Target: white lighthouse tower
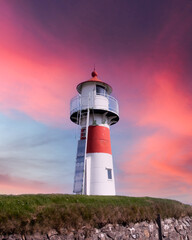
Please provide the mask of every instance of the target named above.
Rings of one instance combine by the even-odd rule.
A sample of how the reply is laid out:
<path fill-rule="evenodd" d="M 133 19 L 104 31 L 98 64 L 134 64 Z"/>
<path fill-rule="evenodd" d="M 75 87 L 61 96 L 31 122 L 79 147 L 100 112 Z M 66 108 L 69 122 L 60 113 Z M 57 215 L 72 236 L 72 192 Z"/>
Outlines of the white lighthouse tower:
<path fill-rule="evenodd" d="M 96 195 L 116 195 L 112 154 L 111 150 L 110 131 L 110 126 L 118 122 L 119 118 L 119 112 L 118 103 L 116 99 L 110 95 L 112 91 L 111 86 L 97 78 L 97 74 L 94 69 L 92 73 L 92 78 L 77 85 L 77 90 L 79 95 L 73 98 L 70 105 L 70 119 L 81 127 L 80 139 L 78 143 L 76 163 L 73 192 L 77 194 Z"/>

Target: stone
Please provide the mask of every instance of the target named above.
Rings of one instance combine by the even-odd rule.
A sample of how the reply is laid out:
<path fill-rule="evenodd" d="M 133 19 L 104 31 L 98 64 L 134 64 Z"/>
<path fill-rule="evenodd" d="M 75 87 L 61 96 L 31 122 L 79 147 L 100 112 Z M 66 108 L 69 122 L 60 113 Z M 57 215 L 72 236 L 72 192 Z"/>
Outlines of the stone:
<path fill-rule="evenodd" d="M 12 234 L 14 235 L 9 235 L 7 239 L 8 240 L 22 240 L 22 237 L 21 236 L 17 234 Z"/>
<path fill-rule="evenodd" d="M 147 227 L 150 225 L 145 221 L 143 223 L 142 221 L 142 226 Z M 140 225 L 141 225 L 141 224 L 140 223 Z"/>
<path fill-rule="evenodd" d="M 183 229 L 186 230 L 189 228 L 184 224 L 183 225 Z"/>
<path fill-rule="evenodd" d="M 173 219 L 169 218 L 170 219 L 165 219 L 164 223 L 165 221 L 165 225 L 166 224 L 170 225 L 171 223 L 172 225 Z"/>
<path fill-rule="evenodd" d="M 138 239 L 139 238 L 139 234 L 137 233 L 133 233 L 135 234 L 131 234 L 131 237 L 134 239 Z"/>
<path fill-rule="evenodd" d="M 135 229 L 140 227 L 140 225 L 141 224 L 137 223 L 133 225 L 135 226 L 134 227 Z"/>
<path fill-rule="evenodd" d="M 99 233 L 98 235 L 98 239 L 101 240 L 105 240 L 106 238 L 104 233 Z"/>
<path fill-rule="evenodd" d="M 114 240 L 115 238 L 115 234 L 112 232 L 107 232 L 107 235 L 109 238 Z"/>
<path fill-rule="evenodd" d="M 64 237 L 65 236 L 53 235 L 49 238 L 52 240 L 62 240 Z"/>
<path fill-rule="evenodd" d="M 159 240 L 158 227 L 155 221 L 150 223 L 145 221 L 138 223 L 131 223 L 127 226 L 116 224 L 117 225 L 107 224 L 100 229 L 94 228 L 88 225 L 83 226 L 77 230 L 73 229 L 67 230 L 69 229 L 61 228 L 58 233 L 55 229 L 50 230 L 47 234 L 34 233 L 33 235 L 22 235 L 16 234 L 4 235 L 0 235 L 0 240 L 131 240 L 135 239 L 140 240 Z M 192 240 L 192 218 L 188 217 L 184 217 L 186 218 L 181 218 L 177 220 L 173 218 L 166 219 L 162 221 L 162 225 L 163 239 L 166 240 Z"/>
<path fill-rule="evenodd" d="M 188 240 L 192 240 L 192 235 L 188 235 Z"/>
<path fill-rule="evenodd" d="M 100 231 L 99 229 L 95 228 L 94 230 L 97 235 Z"/>
<path fill-rule="evenodd" d="M 50 238 L 55 235 L 58 235 L 58 233 L 55 229 L 51 229 L 53 230 L 50 230 L 47 234 L 49 238 Z"/>
<path fill-rule="evenodd" d="M 168 237 L 169 236 L 169 232 L 167 231 L 166 230 L 163 234 L 163 237 Z"/>
<path fill-rule="evenodd" d="M 14 235 L 9 235 L 8 238 L 5 238 L 9 240 L 14 240 L 14 238 L 15 240 Z"/>
<path fill-rule="evenodd" d="M 132 228 L 128 228 L 128 229 L 132 235 L 135 231 L 135 228 L 131 227 Z"/>
<path fill-rule="evenodd" d="M 186 235 L 186 231 L 184 230 L 180 230 L 179 234 L 185 236 Z"/>
<path fill-rule="evenodd" d="M 183 219 L 183 224 L 184 222 L 185 226 L 190 227 L 190 225 L 188 221 L 184 220 Z"/>
<path fill-rule="evenodd" d="M 183 231 L 183 226 L 178 224 L 178 225 L 175 226 L 175 230 L 179 233 L 182 229 Z"/>
<path fill-rule="evenodd" d="M 91 238 L 93 240 L 98 240 L 98 236 L 95 234 L 93 234 Z"/>
<path fill-rule="evenodd" d="M 172 234 L 171 232 L 169 236 L 170 240 L 173 240 L 180 239 L 180 235 L 176 232 L 172 232 Z"/>
<path fill-rule="evenodd" d="M 111 224 L 107 224 L 107 228 L 111 231 L 113 229 L 113 225 Z"/>
<path fill-rule="evenodd" d="M 134 223 L 129 223 L 129 228 L 132 228 L 134 225 Z"/>
<path fill-rule="evenodd" d="M 60 228 L 59 233 L 62 235 L 67 235 L 69 232 L 70 231 L 65 228 Z"/>
<path fill-rule="evenodd" d="M 155 235 L 155 239 L 159 239 L 159 234 L 157 232 Z"/>
<path fill-rule="evenodd" d="M 179 225 L 178 220 L 176 219 L 174 224 L 175 226 Z"/>
<path fill-rule="evenodd" d="M 66 239 L 69 240 L 74 240 L 74 234 L 75 233 L 71 232 L 68 234 Z"/>
<path fill-rule="evenodd" d="M 151 237 L 150 236 L 150 234 L 148 230 L 146 229 L 144 229 L 144 236 L 147 238 Z"/>
<path fill-rule="evenodd" d="M 39 233 L 35 233 L 32 235 L 28 235 L 24 236 L 26 237 L 26 240 L 44 240 L 42 239 L 47 240 L 48 239 L 46 235 L 43 235 Z"/>
<path fill-rule="evenodd" d="M 82 234 L 83 235 L 78 235 L 78 240 L 84 240 L 85 238 L 86 237 Z"/>
<path fill-rule="evenodd" d="M 155 225 L 152 223 L 151 223 L 147 226 L 149 226 L 149 230 L 151 234 L 154 230 L 155 229 Z"/>
<path fill-rule="evenodd" d="M 164 224 L 163 229 L 164 231 L 168 231 L 170 227 L 169 226 L 168 224 Z"/>

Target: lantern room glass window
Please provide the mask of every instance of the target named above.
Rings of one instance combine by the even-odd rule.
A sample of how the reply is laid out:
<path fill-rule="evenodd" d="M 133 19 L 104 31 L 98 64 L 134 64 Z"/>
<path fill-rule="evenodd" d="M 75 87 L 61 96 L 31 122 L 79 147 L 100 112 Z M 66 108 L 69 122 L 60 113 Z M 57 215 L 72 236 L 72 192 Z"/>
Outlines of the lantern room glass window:
<path fill-rule="evenodd" d="M 96 85 L 96 94 L 99 95 L 103 95 L 103 96 L 107 95 L 107 92 L 105 87 L 98 85 Z"/>
<path fill-rule="evenodd" d="M 112 178 L 112 169 L 107 169 L 107 175 L 109 180 L 113 179 Z"/>

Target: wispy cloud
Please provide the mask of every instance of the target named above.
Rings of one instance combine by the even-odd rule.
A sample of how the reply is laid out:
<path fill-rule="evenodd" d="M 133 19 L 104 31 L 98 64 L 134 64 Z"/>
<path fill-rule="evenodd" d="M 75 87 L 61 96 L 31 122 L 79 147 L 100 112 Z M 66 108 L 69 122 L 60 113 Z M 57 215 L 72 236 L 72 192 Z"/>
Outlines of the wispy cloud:
<path fill-rule="evenodd" d="M 32 180 L 28 180 L 24 178 L 20 177 L 12 177 L 14 176 L 0 174 L 0 184 L 1 194 L 14 194 L 33 193 L 57 193 L 62 191 L 61 187 L 54 185 L 48 185 L 47 183 L 39 181 Z"/>

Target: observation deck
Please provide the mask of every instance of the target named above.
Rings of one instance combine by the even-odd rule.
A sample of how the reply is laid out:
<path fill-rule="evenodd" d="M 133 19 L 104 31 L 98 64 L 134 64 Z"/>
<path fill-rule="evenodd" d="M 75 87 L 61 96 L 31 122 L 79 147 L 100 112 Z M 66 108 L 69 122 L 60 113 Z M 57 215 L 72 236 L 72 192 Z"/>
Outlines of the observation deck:
<path fill-rule="evenodd" d="M 93 93 L 83 97 L 81 95 L 75 96 L 75 97 L 71 99 L 70 106 L 70 118 L 74 123 L 79 124 L 78 121 L 80 114 L 88 112 L 87 111 L 87 109 L 93 110 L 95 114 L 96 113 L 105 113 L 107 117 L 112 117 L 113 119 L 112 124 L 111 122 L 111 126 L 119 121 L 119 109 L 118 102 L 115 98 L 110 95 L 106 94 L 95 94 Z"/>

